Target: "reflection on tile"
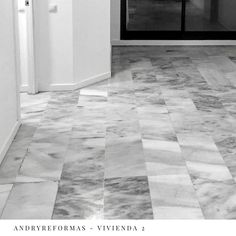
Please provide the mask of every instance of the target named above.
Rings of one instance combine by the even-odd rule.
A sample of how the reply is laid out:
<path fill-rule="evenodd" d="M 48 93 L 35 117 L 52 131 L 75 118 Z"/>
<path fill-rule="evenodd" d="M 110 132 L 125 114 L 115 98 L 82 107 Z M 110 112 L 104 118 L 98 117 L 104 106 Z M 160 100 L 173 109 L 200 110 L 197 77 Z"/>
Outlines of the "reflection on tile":
<path fill-rule="evenodd" d="M 53 215 L 53 219 L 96 219 L 103 219 L 103 185 L 104 179 L 87 179 L 85 178 L 80 180 L 72 180 L 74 179 L 66 180 L 62 180 L 60 183 L 57 197 Z"/>
<path fill-rule="evenodd" d="M 156 176 L 148 177 L 149 181 L 152 204 L 154 211 L 154 217 L 157 219 L 165 218 L 174 219 L 179 219 L 180 216 L 183 219 L 196 219 L 203 218 L 199 204 L 196 196 L 194 190 L 190 177 L 187 175 L 170 175 L 166 176 Z M 173 210 L 171 213 L 171 208 Z"/>
<path fill-rule="evenodd" d="M 105 182 L 104 205 L 104 218 L 107 219 L 152 219 L 153 215 L 147 177 L 133 177 L 129 178 L 120 178 L 106 179 Z"/>
<path fill-rule="evenodd" d="M 108 178 L 122 177 L 137 176 L 145 176 L 146 174 L 145 160 L 143 152 L 142 142 L 141 141 L 141 137 L 137 136 L 131 136 L 129 137 L 119 138 L 111 139 L 113 138 L 107 140 L 106 143 L 105 167 L 105 177 Z"/>
<path fill-rule="evenodd" d="M 13 186 L 12 184 L 7 184 L 5 185 L 0 185 L 0 216 L 1 216 L 3 211 L 8 198 L 11 190 Z"/>
<path fill-rule="evenodd" d="M 55 200 L 58 186 L 57 188 L 58 182 L 43 182 L 41 183 L 31 183 L 15 184 L 8 199 L 7 203 L 2 215 L 2 219 L 51 219 Z"/>
<path fill-rule="evenodd" d="M 159 141 L 143 139 L 143 145 L 145 157 L 148 176 L 169 175 L 187 174 L 187 171 L 185 162 L 182 156 L 180 148 L 178 143 L 176 142 L 163 141 Z"/>

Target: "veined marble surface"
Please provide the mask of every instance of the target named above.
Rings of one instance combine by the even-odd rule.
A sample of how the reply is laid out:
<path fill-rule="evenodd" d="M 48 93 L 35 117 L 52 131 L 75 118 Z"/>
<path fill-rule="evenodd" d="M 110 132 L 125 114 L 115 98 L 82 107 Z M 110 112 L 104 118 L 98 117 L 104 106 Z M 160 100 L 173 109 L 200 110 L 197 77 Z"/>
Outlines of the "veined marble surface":
<path fill-rule="evenodd" d="M 151 47 L 114 47 L 112 61 L 112 77 L 108 80 L 80 90 L 81 91 L 43 93 L 33 96 L 22 94 L 22 125 L 3 162 L 0 167 L 0 216 L 4 219 L 236 219 L 236 47 L 174 46 Z"/>

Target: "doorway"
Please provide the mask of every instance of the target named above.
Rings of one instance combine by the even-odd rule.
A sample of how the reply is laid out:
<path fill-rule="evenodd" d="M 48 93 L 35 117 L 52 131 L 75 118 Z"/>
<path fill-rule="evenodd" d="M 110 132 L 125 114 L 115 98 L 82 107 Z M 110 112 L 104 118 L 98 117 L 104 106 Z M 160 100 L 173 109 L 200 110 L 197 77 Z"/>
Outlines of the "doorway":
<path fill-rule="evenodd" d="M 19 83 L 21 92 L 26 92 L 30 94 L 36 94 L 38 91 L 35 74 L 35 63 L 34 32 L 34 0 L 16 0 L 16 27 L 17 41 L 19 56 L 19 65 L 20 79 Z"/>
<path fill-rule="evenodd" d="M 235 13 L 236 9 L 236 0 L 155 0 L 121 0 L 121 39 L 125 40 L 160 39 L 236 39 L 236 17 Z"/>

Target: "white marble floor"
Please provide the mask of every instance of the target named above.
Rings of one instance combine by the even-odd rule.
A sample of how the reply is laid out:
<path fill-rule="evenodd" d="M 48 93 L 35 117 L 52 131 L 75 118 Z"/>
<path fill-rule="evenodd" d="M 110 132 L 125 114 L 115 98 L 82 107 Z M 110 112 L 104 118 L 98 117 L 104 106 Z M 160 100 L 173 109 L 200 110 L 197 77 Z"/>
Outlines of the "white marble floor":
<path fill-rule="evenodd" d="M 78 91 L 66 92 L 43 93 L 33 96 L 22 94 L 22 125 L 0 168 L 0 214 L 2 219 L 236 219 L 236 47 L 114 47 L 113 52 L 112 79 Z"/>

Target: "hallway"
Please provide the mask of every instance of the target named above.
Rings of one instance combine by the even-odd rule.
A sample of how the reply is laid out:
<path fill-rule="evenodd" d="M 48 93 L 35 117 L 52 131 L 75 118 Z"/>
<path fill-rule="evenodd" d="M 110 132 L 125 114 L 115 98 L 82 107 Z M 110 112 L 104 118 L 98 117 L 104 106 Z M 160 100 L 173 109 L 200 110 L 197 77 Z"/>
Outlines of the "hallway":
<path fill-rule="evenodd" d="M 113 47 L 112 79 L 78 91 L 42 93 L 35 96 L 22 95 L 22 125 L 0 168 L 0 214 L 2 219 L 181 219 L 236 219 L 236 73 L 236 48 L 228 46 L 214 47 L 174 47 Z"/>

